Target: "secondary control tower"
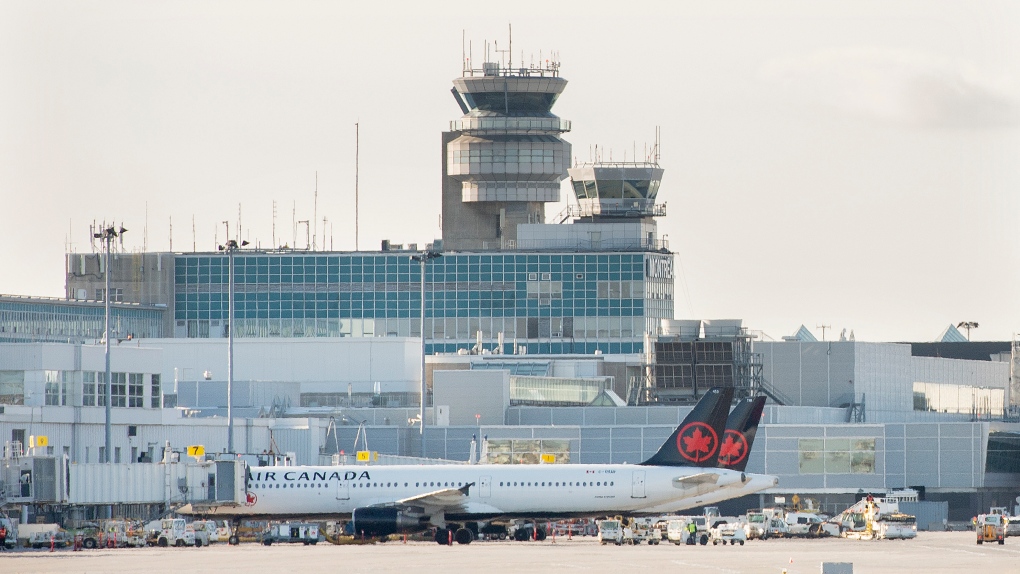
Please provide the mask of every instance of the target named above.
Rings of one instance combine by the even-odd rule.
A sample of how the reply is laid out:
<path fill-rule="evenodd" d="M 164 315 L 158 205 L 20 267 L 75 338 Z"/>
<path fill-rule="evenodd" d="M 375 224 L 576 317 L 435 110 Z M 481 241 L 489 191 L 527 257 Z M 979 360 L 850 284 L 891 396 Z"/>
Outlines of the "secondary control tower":
<path fill-rule="evenodd" d="M 565 178 L 571 155 L 571 145 L 559 136 L 570 129 L 570 122 L 561 119 L 549 111 L 568 83 L 559 76 L 559 62 L 547 62 L 541 67 L 501 67 L 500 63 L 486 62 L 479 71 L 466 62 L 461 77 L 454 80 L 453 93 L 464 115 L 451 123 L 450 132 L 443 132 L 443 190 L 442 227 L 443 249 L 456 251 L 517 248 L 517 225 L 544 223 L 546 202 L 558 202 L 560 195 L 560 182 Z"/>

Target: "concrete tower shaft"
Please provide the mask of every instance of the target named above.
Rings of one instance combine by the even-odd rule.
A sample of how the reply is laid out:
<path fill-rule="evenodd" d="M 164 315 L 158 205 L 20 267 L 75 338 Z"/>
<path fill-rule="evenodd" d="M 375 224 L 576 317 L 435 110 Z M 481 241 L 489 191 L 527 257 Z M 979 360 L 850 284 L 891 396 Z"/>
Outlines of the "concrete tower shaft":
<path fill-rule="evenodd" d="M 453 93 L 465 116 L 451 122 L 449 132 L 444 133 L 443 144 L 444 165 L 443 230 L 444 248 L 454 250 L 502 249 L 514 246 L 520 223 L 540 223 L 544 221 L 544 203 L 558 201 L 560 197 L 560 182 L 565 178 L 571 155 L 571 145 L 558 136 L 570 129 L 570 123 L 557 117 L 550 110 L 568 82 L 558 76 L 558 66 L 539 68 L 502 69 L 496 64 L 485 64 L 482 70 L 465 70 L 465 75 L 454 80 Z"/>

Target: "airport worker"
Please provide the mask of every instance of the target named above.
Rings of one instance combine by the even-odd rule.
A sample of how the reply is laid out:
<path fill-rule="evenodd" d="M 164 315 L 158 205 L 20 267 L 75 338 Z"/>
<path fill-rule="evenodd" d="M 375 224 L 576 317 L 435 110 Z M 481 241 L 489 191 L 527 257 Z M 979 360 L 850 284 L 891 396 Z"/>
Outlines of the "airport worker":
<path fill-rule="evenodd" d="M 689 534 L 687 542 L 688 545 L 694 545 L 696 542 L 697 525 L 694 521 L 689 522 L 687 527 Z"/>
<path fill-rule="evenodd" d="M 0 551 L 6 551 L 6 545 L 5 547 L 6 542 L 7 532 L 6 527 L 0 524 Z"/>

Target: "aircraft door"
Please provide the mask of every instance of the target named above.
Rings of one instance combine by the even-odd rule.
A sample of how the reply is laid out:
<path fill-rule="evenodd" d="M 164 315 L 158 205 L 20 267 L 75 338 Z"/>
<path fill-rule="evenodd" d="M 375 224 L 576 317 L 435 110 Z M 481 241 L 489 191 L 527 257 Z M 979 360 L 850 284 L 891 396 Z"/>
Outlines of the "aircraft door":
<path fill-rule="evenodd" d="M 338 481 L 336 498 L 339 500 L 348 500 L 350 497 L 350 481 L 341 479 Z"/>
<path fill-rule="evenodd" d="M 633 471 L 632 484 L 632 498 L 646 498 L 645 479 L 645 471 L 641 470 Z"/>
<path fill-rule="evenodd" d="M 491 494 L 491 477 L 487 476 L 482 476 L 479 481 L 479 496 L 482 498 L 489 498 Z"/>

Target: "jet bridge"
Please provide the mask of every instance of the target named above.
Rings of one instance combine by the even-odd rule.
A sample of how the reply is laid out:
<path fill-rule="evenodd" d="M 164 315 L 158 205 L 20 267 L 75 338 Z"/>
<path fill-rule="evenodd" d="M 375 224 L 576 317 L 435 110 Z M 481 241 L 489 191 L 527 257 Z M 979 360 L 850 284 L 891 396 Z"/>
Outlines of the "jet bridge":
<path fill-rule="evenodd" d="M 177 461 L 149 463 L 105 464 L 101 463 L 67 464 L 67 497 L 62 502 L 74 505 L 130 504 L 154 504 L 161 503 L 172 506 L 190 503 L 194 505 L 227 506 L 241 505 L 246 501 L 245 484 L 247 465 L 242 459 L 230 460 L 206 460 L 182 462 Z"/>

